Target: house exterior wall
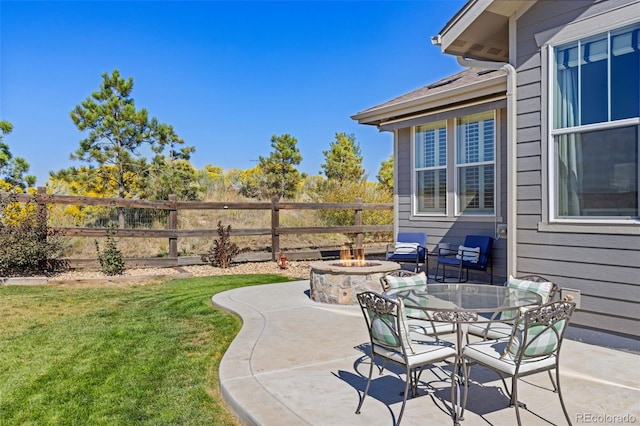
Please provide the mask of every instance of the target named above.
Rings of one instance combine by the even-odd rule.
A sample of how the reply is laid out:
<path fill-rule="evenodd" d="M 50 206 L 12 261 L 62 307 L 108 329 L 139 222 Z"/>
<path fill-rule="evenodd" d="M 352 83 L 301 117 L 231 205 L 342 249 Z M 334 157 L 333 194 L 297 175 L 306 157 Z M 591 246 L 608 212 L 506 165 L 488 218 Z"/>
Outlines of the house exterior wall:
<path fill-rule="evenodd" d="M 399 232 L 423 232 L 427 234 L 428 251 L 432 252 L 441 241 L 455 246 L 462 244 L 466 235 L 487 235 L 497 238 L 496 229 L 497 225 L 506 223 L 507 208 L 506 195 L 506 110 L 500 107 L 497 111 L 496 122 L 497 134 L 496 175 L 499 186 L 496 190 L 498 204 L 497 217 L 475 217 L 454 216 L 453 211 L 454 188 L 450 181 L 448 187 L 448 197 L 450 213 L 447 217 L 431 216 L 417 216 L 412 214 L 412 151 L 411 147 L 413 127 L 404 127 L 397 130 L 395 135 L 397 171 L 395 184 L 397 200 L 397 216 L 395 221 Z M 493 262 L 494 284 L 505 282 L 507 267 L 507 246 L 504 237 L 494 241 Z M 460 116 L 477 112 L 494 110 L 495 103 L 482 106 L 476 106 L 471 109 L 463 107 L 459 112 Z M 481 272 L 470 271 L 470 275 L 486 281 L 489 277 Z M 453 138 L 450 136 L 447 149 L 453 152 Z M 448 162 L 448 175 L 452 176 L 454 165 Z M 436 265 L 435 257 L 429 263 L 430 269 L 434 270 Z M 430 117 L 425 117 L 427 123 Z"/>
<path fill-rule="evenodd" d="M 638 1 L 620 0 L 603 1 L 539 1 L 516 20 L 517 120 L 517 274 L 538 274 L 549 278 L 562 287 L 580 290 L 580 306 L 572 319 L 573 324 L 634 336 L 640 336 L 640 225 L 636 224 L 626 228 L 598 225 L 572 225 L 550 223 L 548 207 L 548 174 L 547 99 L 547 62 L 545 52 L 545 39 L 571 24 L 571 31 L 590 35 L 595 21 L 611 25 L 612 13 Z"/>

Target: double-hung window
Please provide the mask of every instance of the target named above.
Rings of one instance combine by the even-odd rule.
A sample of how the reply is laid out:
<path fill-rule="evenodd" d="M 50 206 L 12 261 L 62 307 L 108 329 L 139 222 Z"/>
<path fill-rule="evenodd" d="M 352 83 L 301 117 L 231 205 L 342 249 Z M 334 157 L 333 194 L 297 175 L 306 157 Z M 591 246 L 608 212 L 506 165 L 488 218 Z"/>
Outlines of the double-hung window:
<path fill-rule="evenodd" d="M 490 111 L 463 117 L 457 118 L 456 135 L 456 171 L 458 214 L 472 214 L 491 215 L 495 214 L 495 132 L 495 111 Z"/>
<path fill-rule="evenodd" d="M 551 149 L 553 161 L 551 187 L 554 194 L 551 214 L 557 219 L 589 220 L 634 219 L 639 216 L 638 172 L 638 155 L 640 116 L 640 23 L 624 28 L 610 31 L 557 46 L 553 49 L 552 102 L 553 113 L 551 134 L 553 142 Z"/>
<path fill-rule="evenodd" d="M 414 133 L 414 166 L 416 194 L 416 201 L 415 214 L 446 214 L 447 202 L 447 172 L 446 168 L 447 162 L 447 143 L 446 120 L 424 125 L 416 126 Z"/>

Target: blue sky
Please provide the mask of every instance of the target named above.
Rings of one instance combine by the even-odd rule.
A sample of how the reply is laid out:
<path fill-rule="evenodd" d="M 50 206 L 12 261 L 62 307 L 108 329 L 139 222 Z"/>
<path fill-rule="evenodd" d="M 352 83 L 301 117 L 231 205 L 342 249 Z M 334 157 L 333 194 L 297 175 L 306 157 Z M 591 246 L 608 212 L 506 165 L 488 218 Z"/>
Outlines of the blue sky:
<path fill-rule="evenodd" d="M 271 136 L 288 133 L 297 138 L 303 160 L 298 169 L 312 175 L 319 174 L 324 158 L 321 151 L 327 150 L 337 132 L 353 133 L 360 146 L 369 180 L 374 181 L 381 162 L 392 154 L 392 134 L 353 122 L 351 115 L 461 70 L 454 58 L 443 54 L 429 41 L 464 4 L 466 0 L 388 1 L 379 2 L 357 1 L 226 2 L 220 1 L 106 1 L 0 1 L 0 118 L 12 122 L 15 131 L 4 138 L 14 156 L 25 157 L 39 185 L 44 185 L 50 171 L 85 164 L 68 158 L 86 135 L 77 130 L 68 113 L 99 87 L 102 73 L 118 69 L 124 77 L 133 77 L 136 108 L 144 108 L 161 122 L 171 124 L 188 145 L 197 147 L 191 161 L 198 169 L 208 164 L 225 168 L 252 168 L 260 155 L 269 155 Z"/>

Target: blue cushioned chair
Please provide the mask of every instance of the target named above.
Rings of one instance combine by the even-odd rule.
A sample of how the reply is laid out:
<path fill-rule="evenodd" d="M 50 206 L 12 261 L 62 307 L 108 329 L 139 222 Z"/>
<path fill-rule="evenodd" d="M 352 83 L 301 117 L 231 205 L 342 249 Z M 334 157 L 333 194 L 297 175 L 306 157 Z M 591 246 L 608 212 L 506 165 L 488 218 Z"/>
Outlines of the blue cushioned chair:
<path fill-rule="evenodd" d="M 494 240 L 491 236 L 468 235 L 462 245 L 467 248 L 478 248 L 480 249 L 477 261 L 465 260 L 468 256 L 472 256 L 476 252 L 469 252 L 457 249 L 457 247 L 453 247 L 445 253 L 441 248 L 438 254 L 436 271 L 435 276 L 435 281 L 445 282 L 446 275 L 445 270 L 447 265 L 458 268 L 458 282 L 466 282 L 468 279 L 469 269 L 490 272 L 490 281 L 493 285 L 492 256 L 492 249 Z M 439 268 L 442 264 L 442 278 L 438 279 Z M 463 280 L 463 270 L 466 270 L 466 276 Z"/>
<path fill-rule="evenodd" d="M 426 247 L 427 241 L 427 234 L 423 233 L 417 233 L 401 232 L 397 234 L 396 244 L 388 244 L 386 252 L 386 260 L 401 263 L 410 263 L 415 264 L 415 273 L 419 272 L 419 267 L 420 263 L 425 263 L 425 270 L 428 271 L 427 258 L 427 251 Z M 408 247 L 399 247 L 404 244 L 409 245 L 413 244 L 416 245 L 415 250 L 412 250 Z"/>

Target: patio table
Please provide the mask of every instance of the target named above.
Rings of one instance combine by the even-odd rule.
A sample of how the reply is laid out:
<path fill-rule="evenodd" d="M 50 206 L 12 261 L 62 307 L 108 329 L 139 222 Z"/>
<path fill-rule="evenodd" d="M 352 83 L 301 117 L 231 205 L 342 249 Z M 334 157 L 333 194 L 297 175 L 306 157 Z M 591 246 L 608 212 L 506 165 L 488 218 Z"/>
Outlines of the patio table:
<path fill-rule="evenodd" d="M 463 411 L 460 396 L 460 376 L 458 372 L 463 362 L 462 352 L 466 331 L 466 324 L 473 323 L 488 323 L 494 320 L 496 313 L 516 310 L 521 307 L 541 304 L 541 297 L 533 292 L 514 289 L 503 286 L 497 286 L 485 284 L 451 283 L 401 287 L 389 290 L 384 294 L 401 298 L 406 309 L 428 311 L 429 317 L 434 321 L 455 323 L 456 341 L 456 356 L 453 363 L 451 380 L 452 384 L 451 389 L 452 417 L 455 426 L 463 419 Z"/>

